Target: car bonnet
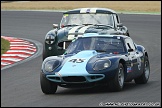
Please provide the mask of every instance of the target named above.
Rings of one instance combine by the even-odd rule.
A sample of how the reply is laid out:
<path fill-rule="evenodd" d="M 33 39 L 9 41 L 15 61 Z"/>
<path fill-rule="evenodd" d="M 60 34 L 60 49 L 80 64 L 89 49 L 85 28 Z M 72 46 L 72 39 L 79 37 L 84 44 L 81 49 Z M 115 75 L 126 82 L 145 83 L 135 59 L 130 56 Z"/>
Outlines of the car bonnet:
<path fill-rule="evenodd" d="M 72 56 L 69 58 L 68 59 L 65 63 L 64 65 L 59 72 L 60 75 L 63 76 L 74 75 L 76 76 L 79 75 L 77 76 L 81 75 L 85 75 L 90 74 L 86 71 L 86 67 L 87 63 L 92 57 L 97 55 L 97 52 L 94 50 L 85 50 L 83 51 L 82 51 L 73 56 Z"/>

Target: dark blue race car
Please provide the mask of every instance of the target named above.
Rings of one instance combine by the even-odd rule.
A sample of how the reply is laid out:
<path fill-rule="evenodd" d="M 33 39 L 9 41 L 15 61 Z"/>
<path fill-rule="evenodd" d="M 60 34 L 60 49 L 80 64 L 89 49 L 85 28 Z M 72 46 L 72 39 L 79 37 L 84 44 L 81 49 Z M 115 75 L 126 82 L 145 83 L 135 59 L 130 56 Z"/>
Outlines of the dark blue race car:
<path fill-rule="evenodd" d="M 144 84 L 148 82 L 150 71 L 149 58 L 147 52 L 143 46 L 135 44 L 131 38 L 127 36 L 121 35 L 113 35 L 103 34 L 91 33 L 87 33 L 82 36 L 78 37 L 71 43 L 64 54 L 59 56 L 54 56 L 48 57 L 43 61 L 40 76 L 40 80 L 42 92 L 46 94 L 52 94 L 56 92 L 58 86 L 63 87 L 70 88 L 74 88 L 91 87 L 102 84 L 106 84 L 109 90 L 114 91 L 122 91 L 124 84 L 124 82 L 128 82 L 134 80 L 138 84 Z"/>

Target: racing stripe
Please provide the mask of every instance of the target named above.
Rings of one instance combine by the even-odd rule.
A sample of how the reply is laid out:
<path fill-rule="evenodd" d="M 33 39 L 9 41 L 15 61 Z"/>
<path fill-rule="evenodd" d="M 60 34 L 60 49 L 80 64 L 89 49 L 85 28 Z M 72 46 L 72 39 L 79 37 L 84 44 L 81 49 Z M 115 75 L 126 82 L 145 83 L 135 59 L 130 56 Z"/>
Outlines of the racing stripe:
<path fill-rule="evenodd" d="M 78 32 L 80 34 L 86 33 L 84 32 L 90 27 L 94 25 L 88 25 L 90 26 L 85 26 L 81 28 Z M 77 35 L 80 36 L 82 35 Z"/>
<path fill-rule="evenodd" d="M 82 51 L 73 56 L 72 56 L 69 58 L 68 59 L 62 68 L 59 72 L 60 75 L 63 76 L 71 76 L 75 75 L 73 76 L 77 75 L 75 76 L 80 75 L 85 75 L 90 74 L 86 71 L 86 67 L 87 63 L 89 60 L 90 59 L 94 56 L 98 54 L 97 53 L 95 50 L 85 50 L 83 51 Z M 82 62 L 70 62 L 75 59 L 81 59 L 84 61 Z"/>
<path fill-rule="evenodd" d="M 70 31 L 69 29 L 68 37 L 68 40 L 70 40 L 74 39 L 75 35 L 72 33 L 75 33 L 76 30 L 82 26 L 77 26 L 73 27 Z"/>

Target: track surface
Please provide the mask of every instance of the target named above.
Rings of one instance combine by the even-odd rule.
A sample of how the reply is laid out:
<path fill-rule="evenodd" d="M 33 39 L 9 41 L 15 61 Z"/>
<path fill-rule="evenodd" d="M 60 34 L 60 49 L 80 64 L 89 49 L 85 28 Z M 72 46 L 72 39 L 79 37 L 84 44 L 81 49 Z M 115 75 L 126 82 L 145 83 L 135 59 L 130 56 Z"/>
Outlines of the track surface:
<path fill-rule="evenodd" d="M 55 95 L 46 95 L 42 93 L 40 86 L 40 79 L 39 79 L 41 68 L 42 60 L 42 56 L 39 56 L 31 60 L 21 64 L 5 69 L 1 71 L 1 106 L 4 107 L 48 107 L 52 106 L 55 107 L 59 107 L 66 106 L 64 107 L 83 106 L 93 106 L 98 107 L 101 102 L 105 103 L 110 102 L 160 102 L 161 105 L 161 15 L 129 15 L 119 14 L 121 22 L 128 27 L 131 36 L 134 41 L 138 44 L 144 45 L 147 51 L 148 51 L 151 68 L 151 72 L 149 82 L 144 85 L 136 85 L 134 82 L 130 83 L 126 83 L 123 91 L 119 92 L 108 92 L 102 87 L 87 89 L 68 89 L 59 87 Z M 17 37 L 25 38 L 38 41 L 43 44 L 45 34 L 51 29 L 53 23 L 59 23 L 62 17 L 62 13 L 54 12 L 31 12 L 25 11 L 23 12 L 19 11 L 1 11 L 1 35 Z"/>

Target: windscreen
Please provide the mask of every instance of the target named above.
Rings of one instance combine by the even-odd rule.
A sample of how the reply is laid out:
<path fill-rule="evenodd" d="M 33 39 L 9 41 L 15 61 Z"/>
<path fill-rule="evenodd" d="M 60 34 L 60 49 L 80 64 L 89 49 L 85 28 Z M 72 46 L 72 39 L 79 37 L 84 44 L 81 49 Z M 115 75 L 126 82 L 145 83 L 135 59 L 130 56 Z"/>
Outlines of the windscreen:
<path fill-rule="evenodd" d="M 121 39 L 116 39 L 112 37 L 88 37 L 84 38 L 79 38 L 70 44 L 68 48 L 67 49 L 66 53 L 77 53 L 83 50 L 96 50 L 98 52 L 102 52 L 111 54 L 112 52 L 112 54 L 116 53 L 119 54 L 125 52 L 125 49 L 123 43 Z"/>
<path fill-rule="evenodd" d="M 99 13 L 95 14 L 87 14 L 83 13 L 85 14 L 64 14 L 61 21 L 60 26 L 72 25 L 76 25 L 89 24 L 101 24 L 113 26 L 113 19 L 112 14 L 103 14 Z"/>

